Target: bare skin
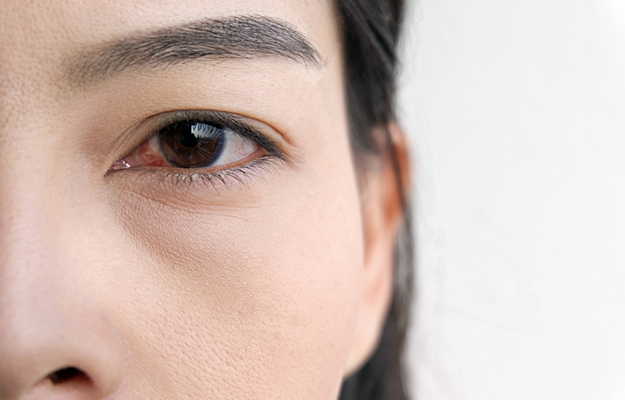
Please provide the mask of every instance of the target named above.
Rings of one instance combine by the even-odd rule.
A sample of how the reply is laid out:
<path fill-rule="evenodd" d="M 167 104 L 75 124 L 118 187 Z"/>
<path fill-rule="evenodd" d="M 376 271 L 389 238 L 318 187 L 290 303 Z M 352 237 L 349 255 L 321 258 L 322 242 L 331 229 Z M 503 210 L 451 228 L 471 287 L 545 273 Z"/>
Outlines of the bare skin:
<path fill-rule="evenodd" d="M 0 0 L 0 317 L 0 399 L 336 399 L 342 378 L 363 364 L 376 346 L 392 290 L 392 245 L 400 215 L 396 190 L 385 166 L 371 177 L 362 203 L 350 152 L 340 53 L 333 3 L 321 1 L 278 0 L 222 1 L 88 0 L 44 1 Z M 306 38 L 318 54 L 318 62 L 269 54 L 217 59 L 210 56 L 168 64 L 146 63 L 90 76 L 81 67 L 107 45 L 200 21 L 225 20 L 234 16 L 257 16 L 283 22 Z M 231 129 L 227 134 L 233 145 L 216 164 L 191 169 L 170 164 L 155 147 L 142 147 L 161 125 L 187 111 L 215 127 L 203 110 L 235 118 L 274 145 L 278 154 Z"/>

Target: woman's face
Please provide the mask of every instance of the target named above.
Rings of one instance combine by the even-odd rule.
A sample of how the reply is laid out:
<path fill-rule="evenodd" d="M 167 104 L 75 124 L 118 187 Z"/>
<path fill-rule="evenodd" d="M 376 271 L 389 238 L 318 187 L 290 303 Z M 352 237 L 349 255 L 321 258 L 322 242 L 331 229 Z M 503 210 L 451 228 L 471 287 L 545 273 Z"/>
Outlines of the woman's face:
<path fill-rule="evenodd" d="M 178 0 L 35 1 L 0 0 L 0 343 L 0 399 L 76 398 L 155 399 L 335 399 L 344 374 L 363 361 L 367 345 L 355 344 L 369 333 L 358 332 L 365 264 L 361 210 L 348 139 L 339 41 L 334 6 L 330 1 L 272 0 Z M 54 374 L 67 366 L 81 371 Z"/>

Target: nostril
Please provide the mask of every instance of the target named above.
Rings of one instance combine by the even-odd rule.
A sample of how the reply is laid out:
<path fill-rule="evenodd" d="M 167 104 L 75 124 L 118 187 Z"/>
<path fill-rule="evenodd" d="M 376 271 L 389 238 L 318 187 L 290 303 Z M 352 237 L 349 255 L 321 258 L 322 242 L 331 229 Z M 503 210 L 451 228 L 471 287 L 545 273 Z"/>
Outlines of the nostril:
<path fill-rule="evenodd" d="M 54 385 L 61 384 L 73 380 L 88 378 L 86 374 L 78 368 L 74 367 L 66 367 L 57 370 L 49 374 L 47 377 Z"/>

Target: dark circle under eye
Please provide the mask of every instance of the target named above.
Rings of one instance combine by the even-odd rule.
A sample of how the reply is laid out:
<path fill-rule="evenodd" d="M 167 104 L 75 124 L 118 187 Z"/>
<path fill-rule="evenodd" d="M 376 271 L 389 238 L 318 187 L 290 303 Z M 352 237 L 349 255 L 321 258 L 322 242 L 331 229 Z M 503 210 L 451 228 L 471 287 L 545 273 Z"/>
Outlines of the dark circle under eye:
<path fill-rule="evenodd" d="M 157 137 L 159 146 L 165 160 L 175 167 L 184 168 L 198 168 L 207 167 L 214 163 L 219 157 L 223 151 L 225 140 L 225 129 L 222 125 L 193 121 L 183 121 L 169 125 L 158 132 Z"/>

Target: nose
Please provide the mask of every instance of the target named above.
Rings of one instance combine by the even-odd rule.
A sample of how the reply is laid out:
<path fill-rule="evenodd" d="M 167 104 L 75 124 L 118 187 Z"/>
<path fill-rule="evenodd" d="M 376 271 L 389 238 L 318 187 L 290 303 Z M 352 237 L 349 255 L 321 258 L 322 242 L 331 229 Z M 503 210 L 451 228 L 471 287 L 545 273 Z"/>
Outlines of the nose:
<path fill-rule="evenodd" d="M 119 391 L 124 377 L 125 365 L 124 348 L 100 298 L 92 292 L 94 287 L 81 271 L 97 269 L 97 265 L 85 265 L 86 261 L 77 256 L 72 247 L 81 245 L 79 240 L 68 240 L 64 233 L 68 228 L 53 201 L 25 195 L 20 198 L 19 189 L 9 193 L 4 186 L 0 191 L 0 400 L 71 399 L 99 399 L 108 397 Z"/>

